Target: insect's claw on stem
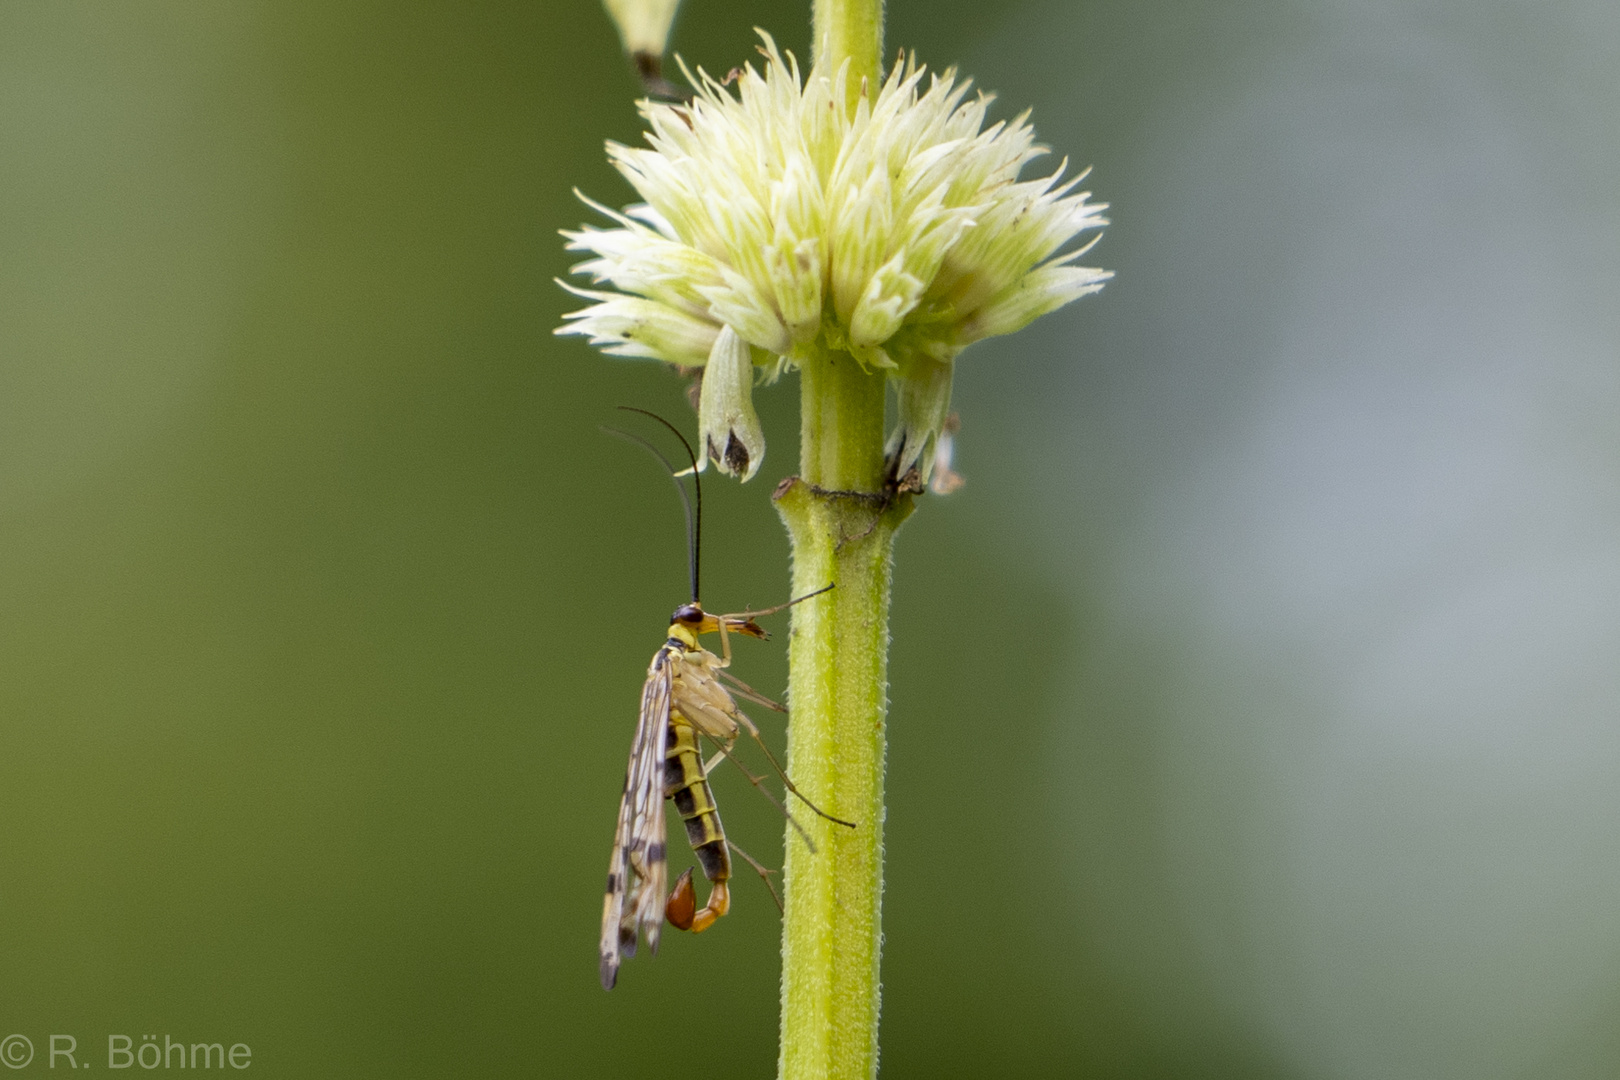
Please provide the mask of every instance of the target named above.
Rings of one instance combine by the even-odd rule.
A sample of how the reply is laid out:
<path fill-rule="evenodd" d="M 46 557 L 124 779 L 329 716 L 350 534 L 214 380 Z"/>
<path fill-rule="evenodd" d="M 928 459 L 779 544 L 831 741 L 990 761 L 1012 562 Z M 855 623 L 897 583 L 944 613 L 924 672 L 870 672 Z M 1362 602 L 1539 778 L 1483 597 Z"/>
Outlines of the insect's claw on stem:
<path fill-rule="evenodd" d="M 842 819 L 826 813 L 817 808 L 795 790 L 794 794 L 798 796 L 802 801 L 819 815 L 830 822 L 852 829 L 858 828 L 858 823 Z"/>
<path fill-rule="evenodd" d="M 857 827 L 855 823 L 838 818 L 822 810 L 799 790 L 789 777 L 783 767 L 756 731 L 749 732 L 784 783 L 786 789 L 798 798 L 817 815 L 827 820 L 853 829 Z M 788 818 L 809 844 L 809 837 L 789 813 Z M 749 775 L 750 781 L 763 792 L 759 780 L 753 777 L 744 769 L 745 775 Z M 810 846 L 814 852 L 814 844 Z M 785 815 L 786 810 L 782 808 Z"/>

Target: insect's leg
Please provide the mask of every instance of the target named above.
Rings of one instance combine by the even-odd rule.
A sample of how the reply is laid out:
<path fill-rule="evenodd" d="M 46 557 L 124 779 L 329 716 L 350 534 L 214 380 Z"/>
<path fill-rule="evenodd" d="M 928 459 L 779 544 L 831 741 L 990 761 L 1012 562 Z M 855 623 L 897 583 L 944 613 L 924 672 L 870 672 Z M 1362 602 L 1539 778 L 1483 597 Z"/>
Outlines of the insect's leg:
<path fill-rule="evenodd" d="M 798 833 L 812 852 L 816 852 L 816 846 L 808 834 L 782 803 L 763 787 L 763 777 L 755 776 L 733 755 L 725 744 L 716 742 L 720 752 L 736 766 L 756 789 L 781 812 Z"/>
<path fill-rule="evenodd" d="M 717 751 L 704 765 L 704 772 L 705 778 L 711 775 L 720 762 L 728 755 L 723 751 Z M 721 740 L 716 739 L 712 736 L 705 736 L 718 746 L 723 745 Z M 724 744 L 729 749 L 730 744 Z"/>
<path fill-rule="evenodd" d="M 743 859 L 760 875 L 766 886 L 770 891 L 780 912 L 784 910 L 781 899 L 774 885 L 770 879 L 770 874 L 777 872 L 768 869 L 742 849 L 728 839 L 728 845 L 732 851 Z"/>
<path fill-rule="evenodd" d="M 747 715 L 739 709 L 734 707 L 726 715 L 734 721 L 741 729 L 745 730 L 756 740 L 760 738 L 758 728 Z"/>
<path fill-rule="evenodd" d="M 722 616 L 722 620 L 727 619 L 746 619 L 766 616 L 777 613 L 804 601 L 827 592 L 835 588 L 836 583 L 831 583 L 821 588 L 781 604 L 766 609 L 741 612 Z"/>
<path fill-rule="evenodd" d="M 744 725 L 751 736 L 759 746 L 788 790 L 819 816 L 832 822 L 852 828 L 857 827 L 855 823 L 838 818 L 823 811 L 804 795 L 794 784 L 761 737 L 757 729 L 751 722 Z"/>
<path fill-rule="evenodd" d="M 729 671 L 722 670 L 719 674 L 720 678 L 727 683 L 742 696 L 774 711 L 784 713 L 788 711 L 786 707 L 767 697 L 732 675 Z"/>
<path fill-rule="evenodd" d="M 722 669 L 729 667 L 732 660 L 726 621 L 723 617 L 718 623 L 718 628 L 720 636 L 722 649 L 722 657 L 716 667 Z"/>

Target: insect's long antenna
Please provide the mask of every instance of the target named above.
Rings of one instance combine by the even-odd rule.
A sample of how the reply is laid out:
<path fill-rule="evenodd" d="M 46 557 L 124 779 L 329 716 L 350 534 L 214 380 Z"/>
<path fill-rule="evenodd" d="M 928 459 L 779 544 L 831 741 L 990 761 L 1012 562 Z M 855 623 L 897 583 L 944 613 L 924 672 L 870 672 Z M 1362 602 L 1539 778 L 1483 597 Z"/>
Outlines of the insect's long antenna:
<path fill-rule="evenodd" d="M 672 432 L 686 451 L 689 459 L 695 494 L 695 512 L 687 499 L 684 487 L 680 485 L 676 471 L 664 457 L 643 440 L 637 440 L 654 452 L 665 465 L 680 490 L 687 513 L 690 582 L 693 603 L 698 604 L 700 593 L 701 533 L 702 499 L 698 459 L 689 442 L 675 426 L 658 414 L 637 407 L 620 405 L 619 409 L 638 413 L 654 419 Z"/>
<path fill-rule="evenodd" d="M 684 487 L 678 478 L 675 468 L 663 454 L 649 441 L 635 434 L 618 429 L 599 425 L 599 431 L 616 436 L 639 445 L 655 456 L 665 468 L 673 483 L 676 487 L 682 501 L 687 533 L 689 557 L 692 551 L 693 519 L 693 510 L 691 501 Z M 694 578 L 694 593 L 696 583 Z"/>

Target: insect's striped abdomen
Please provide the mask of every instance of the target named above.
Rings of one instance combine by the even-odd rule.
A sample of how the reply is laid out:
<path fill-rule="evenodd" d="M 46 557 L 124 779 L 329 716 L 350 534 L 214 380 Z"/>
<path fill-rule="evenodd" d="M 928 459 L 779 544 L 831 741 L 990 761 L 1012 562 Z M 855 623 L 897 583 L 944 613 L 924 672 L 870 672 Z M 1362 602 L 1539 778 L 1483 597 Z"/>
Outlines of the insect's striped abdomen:
<path fill-rule="evenodd" d="M 729 879 L 731 866 L 722 824 L 709 786 L 706 780 L 693 726 L 672 709 L 668 730 L 665 769 L 665 797 L 672 799 L 685 824 L 689 841 L 708 881 L 721 884 Z"/>

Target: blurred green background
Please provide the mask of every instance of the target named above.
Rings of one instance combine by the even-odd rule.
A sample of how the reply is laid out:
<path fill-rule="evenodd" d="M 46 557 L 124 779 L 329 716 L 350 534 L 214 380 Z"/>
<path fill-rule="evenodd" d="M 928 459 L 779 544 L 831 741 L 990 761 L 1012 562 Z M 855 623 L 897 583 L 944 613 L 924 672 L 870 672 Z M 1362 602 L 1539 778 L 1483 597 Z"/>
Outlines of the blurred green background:
<path fill-rule="evenodd" d="M 958 63 L 1092 176 L 1114 219 L 1094 260 L 1119 272 L 1102 295 L 964 357 L 957 382 L 963 491 L 925 504 L 900 535 L 894 597 L 883 1070 L 886 1077 L 1598 1078 L 1620 1072 L 1620 13 L 1588 2 L 896 3 L 887 40 L 937 67 Z M 11 3 L 0 11 L 0 1032 L 28 1035 L 45 1072 L 50 1034 L 73 1034 L 80 1062 L 104 1069 L 108 1034 L 250 1044 L 254 1072 L 287 1077 L 772 1075 L 775 1057 L 778 916 L 758 883 L 741 880 L 733 916 L 700 940 L 675 934 L 602 993 L 594 955 L 606 850 L 644 666 L 685 586 L 678 505 L 650 460 L 595 430 L 623 402 L 688 417 L 674 376 L 549 334 L 573 302 L 551 283 L 569 264 L 555 231 L 589 217 L 569 189 L 628 202 L 600 143 L 638 138 L 633 81 L 596 3 Z M 704 600 L 729 610 L 785 597 L 787 548 L 766 496 L 795 460 L 792 380 L 759 395 L 772 449 L 755 483 L 710 485 Z M 806 4 L 687 0 L 673 46 L 715 72 L 751 58 L 755 24 L 806 54 Z M 738 782 L 720 788 L 729 830 L 756 855 L 780 859 L 780 820 Z M 786 681 L 781 643 L 739 645 L 741 677 L 769 691 Z"/>

